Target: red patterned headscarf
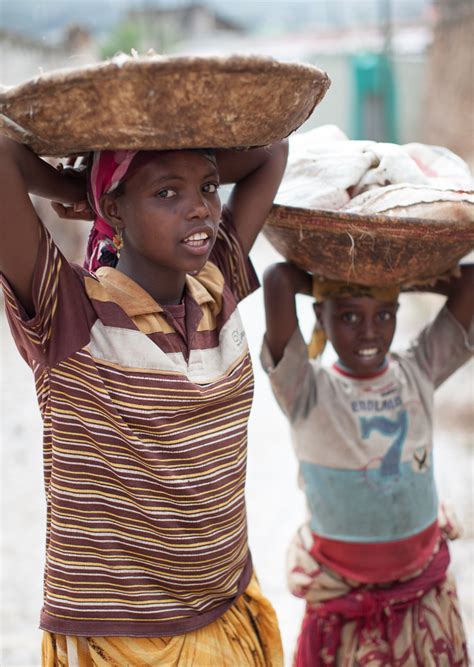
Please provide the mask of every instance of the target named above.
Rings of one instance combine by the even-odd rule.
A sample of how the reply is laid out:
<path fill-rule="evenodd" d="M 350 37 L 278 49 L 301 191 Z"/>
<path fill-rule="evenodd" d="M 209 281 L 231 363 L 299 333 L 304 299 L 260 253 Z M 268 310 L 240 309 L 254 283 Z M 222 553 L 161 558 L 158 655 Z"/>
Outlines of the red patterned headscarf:
<path fill-rule="evenodd" d="M 92 156 L 92 161 L 89 172 L 89 185 L 88 192 L 90 203 L 96 215 L 95 221 L 89 236 L 84 264 L 85 268 L 92 272 L 96 271 L 100 266 L 115 265 L 116 261 L 116 249 L 112 241 L 115 233 L 114 228 L 104 219 L 100 204 L 101 197 L 116 190 L 125 177 L 134 158 L 138 152 L 129 150 L 117 151 L 95 151 Z"/>

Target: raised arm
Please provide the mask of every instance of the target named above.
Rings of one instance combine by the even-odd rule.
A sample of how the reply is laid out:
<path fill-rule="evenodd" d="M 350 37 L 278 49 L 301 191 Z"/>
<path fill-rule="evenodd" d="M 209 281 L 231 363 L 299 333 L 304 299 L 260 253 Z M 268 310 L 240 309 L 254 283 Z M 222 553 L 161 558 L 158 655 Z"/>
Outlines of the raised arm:
<path fill-rule="evenodd" d="M 463 327 L 467 332 L 474 316 L 474 264 L 460 265 L 461 275 L 459 278 L 452 278 L 448 284 L 448 298 L 446 304 L 451 313 Z"/>
<path fill-rule="evenodd" d="M 218 150 L 216 154 L 220 177 L 222 183 L 235 183 L 228 204 L 245 253 L 248 254 L 269 212 L 283 175 L 286 164 L 288 152 L 288 144 L 287 139 L 269 146 L 245 151 L 225 150 Z"/>
<path fill-rule="evenodd" d="M 474 264 L 459 265 L 460 273 L 459 277 L 453 277 L 449 280 L 440 280 L 433 286 L 429 286 L 418 288 L 414 287 L 412 291 L 427 291 L 436 293 L 447 296 L 446 306 L 451 313 L 467 332 L 469 328 L 474 314 Z"/>
<path fill-rule="evenodd" d="M 278 263 L 268 267 L 264 273 L 263 282 L 266 322 L 266 332 L 265 337 L 275 365 L 281 360 L 286 346 L 298 325 L 295 297 L 297 293 L 312 295 L 312 282 L 311 275 L 289 263 Z"/>
<path fill-rule="evenodd" d="M 24 146 L 4 137 L 0 138 L 0 270 L 6 277 L 30 317 L 34 314 L 31 290 L 33 274 L 37 255 L 40 236 L 39 222 L 28 193 L 71 205 L 86 199 L 84 182 L 68 174 L 63 174 L 41 159 Z"/>

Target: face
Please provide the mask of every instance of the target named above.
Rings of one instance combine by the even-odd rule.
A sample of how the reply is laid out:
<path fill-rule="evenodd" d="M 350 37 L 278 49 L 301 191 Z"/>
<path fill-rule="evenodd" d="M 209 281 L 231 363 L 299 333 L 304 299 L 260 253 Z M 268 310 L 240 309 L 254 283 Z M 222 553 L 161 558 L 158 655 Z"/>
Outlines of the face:
<path fill-rule="evenodd" d="M 395 332 L 398 303 L 394 302 L 383 302 L 371 297 L 331 299 L 320 304 L 315 304 L 315 310 L 319 321 L 339 357 L 340 361 L 354 373 L 358 375 L 369 374 L 376 371 L 383 363 L 392 341 Z"/>
<path fill-rule="evenodd" d="M 111 224 L 123 230 L 124 244 L 123 254 L 139 263 L 148 263 L 178 272 L 193 273 L 199 271 L 207 260 L 216 238 L 221 212 L 221 205 L 218 193 L 219 179 L 216 164 L 212 156 L 190 151 L 168 151 L 161 154 L 155 159 L 145 164 L 125 182 L 122 194 L 115 197 L 108 195 L 103 204 L 104 212 L 112 214 Z"/>

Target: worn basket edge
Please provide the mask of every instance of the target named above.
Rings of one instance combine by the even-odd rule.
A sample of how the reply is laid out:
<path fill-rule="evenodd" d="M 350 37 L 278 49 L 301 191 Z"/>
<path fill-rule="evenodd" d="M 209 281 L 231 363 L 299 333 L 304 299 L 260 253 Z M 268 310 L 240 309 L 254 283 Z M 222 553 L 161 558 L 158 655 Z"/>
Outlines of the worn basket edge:
<path fill-rule="evenodd" d="M 293 78 L 307 79 L 309 82 L 313 81 L 326 91 L 330 84 L 330 79 L 326 72 L 311 64 L 293 63 L 282 62 L 268 56 L 191 56 L 180 55 L 171 57 L 151 56 L 137 58 L 125 56 L 126 60 L 118 58 L 74 68 L 64 68 L 41 74 L 17 85 L 0 89 L 0 110 L 2 105 L 33 93 L 37 94 L 59 84 L 74 85 L 93 77 L 99 79 L 116 78 L 118 73 L 124 77 L 136 75 L 137 70 L 145 72 L 175 71 L 201 72 L 199 71 L 238 73 L 251 72 L 256 74 L 271 73 L 287 77 L 291 74 Z"/>
<path fill-rule="evenodd" d="M 274 204 L 267 218 L 265 225 L 270 227 L 320 232 L 329 231 L 335 234 L 340 233 L 346 233 L 351 230 L 356 231 L 359 227 L 361 232 L 368 231 L 383 234 L 392 233 L 396 235 L 405 234 L 421 235 L 427 231 L 437 235 L 447 231 L 451 233 L 454 228 L 474 241 L 474 222 L 398 216 L 392 216 L 381 214 L 362 214 L 323 209 L 310 209 L 278 205 Z M 362 229 L 363 225 L 369 229 Z"/>

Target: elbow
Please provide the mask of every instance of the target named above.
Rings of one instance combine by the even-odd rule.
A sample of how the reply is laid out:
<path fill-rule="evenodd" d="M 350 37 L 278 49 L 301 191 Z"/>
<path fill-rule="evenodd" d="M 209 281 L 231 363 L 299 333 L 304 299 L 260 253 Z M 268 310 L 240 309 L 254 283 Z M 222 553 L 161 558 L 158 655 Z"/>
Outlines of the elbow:
<path fill-rule="evenodd" d="M 263 276 L 263 282 L 264 290 L 279 292 L 286 291 L 294 294 L 299 293 L 308 295 L 312 295 L 312 278 L 310 274 L 289 262 L 281 262 L 268 266 L 265 270 Z"/>
<path fill-rule="evenodd" d="M 289 142 L 288 138 L 284 138 L 276 144 L 277 147 L 282 156 L 286 158 L 288 157 L 289 149 Z"/>
<path fill-rule="evenodd" d="M 283 168 L 285 167 L 287 162 L 289 151 L 289 144 L 288 137 L 280 141 L 273 144 L 270 147 L 273 159 L 277 160 L 278 162 L 282 164 Z"/>
<path fill-rule="evenodd" d="M 287 270 L 288 264 L 285 262 L 278 263 L 272 264 L 265 268 L 263 275 L 263 283 L 264 289 L 278 289 L 279 287 L 287 282 Z"/>

